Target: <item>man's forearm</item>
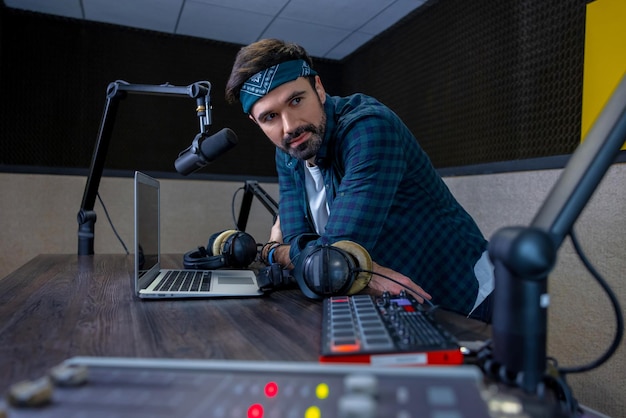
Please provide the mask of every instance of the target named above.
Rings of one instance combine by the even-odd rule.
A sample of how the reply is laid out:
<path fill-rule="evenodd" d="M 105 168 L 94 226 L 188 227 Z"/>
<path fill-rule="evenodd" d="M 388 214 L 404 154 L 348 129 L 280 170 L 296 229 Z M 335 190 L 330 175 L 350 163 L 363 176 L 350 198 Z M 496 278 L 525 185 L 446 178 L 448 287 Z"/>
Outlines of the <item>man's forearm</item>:
<path fill-rule="evenodd" d="M 277 263 L 284 268 L 293 268 L 291 261 L 289 251 L 290 253 L 290 245 L 286 244 L 281 244 L 274 248 L 272 255 L 273 263 Z"/>
<path fill-rule="evenodd" d="M 283 268 L 293 268 L 293 264 L 291 262 L 289 253 L 290 251 L 290 244 L 283 244 L 277 241 L 270 241 L 262 247 L 260 255 L 262 261 L 268 265 L 273 264 L 279 264 Z"/>

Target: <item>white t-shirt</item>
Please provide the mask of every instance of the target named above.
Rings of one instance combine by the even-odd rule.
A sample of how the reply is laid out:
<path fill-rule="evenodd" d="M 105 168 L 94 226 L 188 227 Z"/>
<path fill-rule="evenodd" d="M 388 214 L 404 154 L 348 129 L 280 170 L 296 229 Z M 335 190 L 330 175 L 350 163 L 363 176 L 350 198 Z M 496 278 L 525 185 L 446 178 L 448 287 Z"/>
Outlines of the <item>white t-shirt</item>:
<path fill-rule="evenodd" d="M 317 166 L 309 166 L 309 164 L 305 162 L 305 184 L 307 196 L 316 231 L 318 235 L 322 235 L 329 217 L 329 209 L 327 201 L 324 180 L 322 174 Z"/>

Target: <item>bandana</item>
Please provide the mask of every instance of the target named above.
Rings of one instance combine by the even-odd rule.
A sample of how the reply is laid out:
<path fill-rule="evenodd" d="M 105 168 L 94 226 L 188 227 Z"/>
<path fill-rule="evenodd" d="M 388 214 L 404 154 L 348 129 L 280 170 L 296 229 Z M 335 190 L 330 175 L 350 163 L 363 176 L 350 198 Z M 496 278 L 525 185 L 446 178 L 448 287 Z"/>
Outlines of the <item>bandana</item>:
<path fill-rule="evenodd" d="M 303 60 L 294 60 L 277 64 L 257 73 L 248 79 L 243 85 L 240 91 L 240 99 L 244 113 L 249 114 L 252 107 L 258 100 L 275 88 L 287 82 L 293 81 L 299 77 L 304 77 L 318 74 Z"/>

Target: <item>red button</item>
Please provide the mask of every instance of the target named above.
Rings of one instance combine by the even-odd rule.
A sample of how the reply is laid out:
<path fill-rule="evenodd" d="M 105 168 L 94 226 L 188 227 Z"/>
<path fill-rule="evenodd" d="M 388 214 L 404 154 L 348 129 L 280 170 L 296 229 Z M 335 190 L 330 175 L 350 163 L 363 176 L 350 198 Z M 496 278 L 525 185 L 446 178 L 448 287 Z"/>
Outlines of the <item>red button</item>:
<path fill-rule="evenodd" d="M 262 418 L 264 413 L 262 405 L 258 404 L 254 404 L 249 407 L 247 415 L 247 418 Z"/>
<path fill-rule="evenodd" d="M 266 384 L 265 389 L 265 395 L 270 398 L 271 398 L 277 395 L 278 391 L 278 385 L 274 382 L 270 382 Z"/>

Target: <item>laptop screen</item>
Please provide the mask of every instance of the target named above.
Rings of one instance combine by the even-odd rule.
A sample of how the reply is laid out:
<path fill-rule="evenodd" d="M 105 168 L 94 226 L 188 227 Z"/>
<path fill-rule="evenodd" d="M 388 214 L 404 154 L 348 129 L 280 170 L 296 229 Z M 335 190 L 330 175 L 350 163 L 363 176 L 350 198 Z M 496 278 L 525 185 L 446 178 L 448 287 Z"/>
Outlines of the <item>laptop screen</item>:
<path fill-rule="evenodd" d="M 146 176 L 141 173 L 136 173 L 135 190 L 135 238 L 135 249 L 137 256 L 138 270 L 140 275 L 151 269 L 158 263 L 159 247 L 159 184 L 157 180 Z"/>

